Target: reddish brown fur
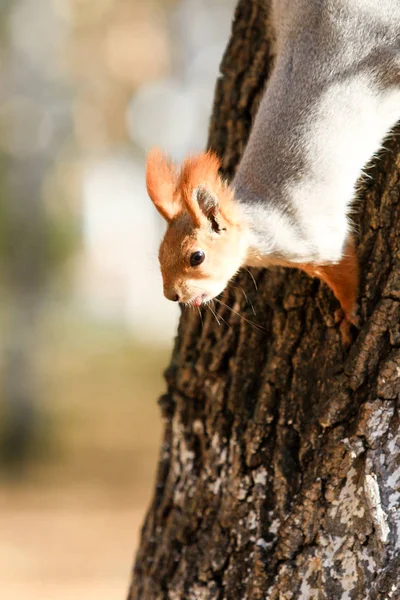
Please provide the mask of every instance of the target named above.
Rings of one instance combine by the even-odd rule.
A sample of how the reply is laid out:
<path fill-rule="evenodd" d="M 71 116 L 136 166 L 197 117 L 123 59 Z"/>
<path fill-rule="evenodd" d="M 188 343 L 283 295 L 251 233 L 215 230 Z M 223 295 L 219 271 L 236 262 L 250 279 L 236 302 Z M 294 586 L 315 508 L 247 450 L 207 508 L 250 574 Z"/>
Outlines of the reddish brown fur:
<path fill-rule="evenodd" d="M 313 277 L 317 277 L 326 283 L 332 290 L 342 307 L 345 317 L 341 327 L 342 336 L 345 343 L 349 343 L 350 327 L 350 323 L 358 327 L 358 319 L 356 311 L 359 282 L 359 269 L 357 257 L 353 241 L 350 239 L 344 251 L 343 257 L 339 263 L 330 265 L 300 265 L 300 268 Z"/>
<path fill-rule="evenodd" d="M 346 316 L 352 323 L 355 318 L 354 309 L 358 293 L 358 286 L 359 274 L 357 257 L 353 246 L 348 246 L 345 254 L 338 264 L 321 266 L 304 266 L 303 269 L 312 276 L 320 278 L 323 281 L 330 287 L 339 301 Z"/>
<path fill-rule="evenodd" d="M 346 346 L 350 341 L 350 325 L 358 326 L 360 322 L 356 313 L 359 282 L 359 270 L 358 261 L 353 240 L 350 238 L 344 250 L 342 259 L 336 264 L 319 265 L 310 263 L 304 264 L 281 261 L 278 264 L 285 267 L 301 269 L 311 277 L 319 279 L 328 285 L 339 301 L 345 317 L 342 322 L 341 327 L 342 338 Z"/>
<path fill-rule="evenodd" d="M 220 161 L 216 155 L 210 152 L 200 154 L 186 159 L 179 174 L 176 168 L 157 148 L 147 156 L 147 190 L 159 213 L 166 219 L 169 225 L 160 248 L 159 256 L 166 297 L 174 298 L 177 294 L 183 302 L 189 302 L 203 292 L 208 297 L 213 297 L 222 290 L 241 265 L 245 264 L 247 250 L 243 247 L 244 227 L 239 206 L 234 200 L 233 189 L 219 177 Z M 332 290 L 341 304 L 345 317 L 341 328 L 344 341 L 348 342 L 350 323 L 357 325 L 355 311 L 358 288 L 358 264 L 353 242 L 349 240 L 340 263 L 331 265 L 300 264 L 280 262 L 283 266 L 300 268 L 312 277 L 317 277 L 326 283 Z M 222 235 L 213 232 L 206 209 L 200 205 L 194 192 L 199 188 L 205 188 L 217 202 L 211 209 L 217 216 Z M 190 254 L 200 249 L 206 252 L 206 261 L 196 268 L 190 267 Z"/>
<path fill-rule="evenodd" d="M 199 227 L 202 219 L 204 223 L 204 216 L 197 203 L 193 198 L 193 190 L 200 187 L 206 188 L 214 197 L 218 199 L 219 211 L 229 223 L 234 223 L 237 216 L 237 207 L 234 202 L 233 197 L 233 191 L 226 182 L 224 182 L 219 174 L 219 170 L 221 165 L 220 159 L 213 152 L 209 151 L 192 157 L 188 157 L 185 161 L 182 168 L 178 183 L 178 189 L 188 210 Z"/>
<path fill-rule="evenodd" d="M 147 155 L 146 172 L 146 184 L 148 193 L 155 206 L 168 223 L 182 210 L 181 202 L 177 199 L 176 190 L 178 175 L 175 166 L 165 156 L 159 149 L 155 148 Z"/>
<path fill-rule="evenodd" d="M 241 222 L 238 205 L 233 202 L 233 191 L 219 176 L 220 161 L 215 154 L 208 152 L 186 159 L 179 175 L 174 167 L 159 150 L 153 150 L 149 155 L 147 161 L 147 186 L 149 194 L 158 211 L 169 223 L 159 254 L 165 294 L 172 299 L 178 295 L 181 300 L 185 302 L 203 294 L 209 298 L 221 292 L 229 279 L 233 276 L 243 261 L 243 251 Z M 199 188 L 205 188 L 215 200 L 212 211 L 221 229 L 220 234 L 213 231 L 208 208 L 200 205 L 194 192 Z M 190 264 L 190 255 L 201 248 L 206 254 L 206 262 L 194 269 Z"/>
<path fill-rule="evenodd" d="M 194 157 L 188 157 L 185 161 L 182 168 L 178 184 L 178 188 L 188 211 L 192 218 L 195 225 L 199 228 L 205 217 L 197 202 L 193 197 L 193 190 L 201 186 L 206 186 L 217 198 L 216 183 L 219 180 L 218 173 L 220 166 L 220 161 L 212 152 L 207 152 Z"/>
<path fill-rule="evenodd" d="M 240 224 L 229 226 L 229 234 L 225 236 L 213 233 L 210 227 L 194 228 L 188 215 L 182 214 L 170 224 L 167 230 L 163 241 L 160 247 L 159 256 L 164 286 L 167 295 L 174 289 L 183 298 L 199 295 L 194 288 L 205 286 L 203 291 L 214 282 L 220 282 L 219 293 L 223 290 L 227 282 L 236 272 L 242 263 L 243 257 L 240 253 L 242 236 Z M 200 249 L 204 250 L 206 254 L 206 261 L 198 267 L 194 268 L 190 266 L 190 257 L 191 253 Z M 228 224 L 221 220 L 222 227 Z"/>

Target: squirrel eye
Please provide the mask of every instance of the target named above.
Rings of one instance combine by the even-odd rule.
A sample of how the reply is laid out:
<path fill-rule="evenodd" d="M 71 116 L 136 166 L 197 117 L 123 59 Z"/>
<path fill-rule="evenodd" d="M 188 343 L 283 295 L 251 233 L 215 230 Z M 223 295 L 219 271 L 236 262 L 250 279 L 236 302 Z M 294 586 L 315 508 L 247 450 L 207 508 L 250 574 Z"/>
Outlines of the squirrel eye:
<path fill-rule="evenodd" d="M 194 267 L 200 265 L 205 259 L 205 253 L 201 250 L 199 250 L 191 254 L 190 259 L 190 263 L 192 267 Z"/>

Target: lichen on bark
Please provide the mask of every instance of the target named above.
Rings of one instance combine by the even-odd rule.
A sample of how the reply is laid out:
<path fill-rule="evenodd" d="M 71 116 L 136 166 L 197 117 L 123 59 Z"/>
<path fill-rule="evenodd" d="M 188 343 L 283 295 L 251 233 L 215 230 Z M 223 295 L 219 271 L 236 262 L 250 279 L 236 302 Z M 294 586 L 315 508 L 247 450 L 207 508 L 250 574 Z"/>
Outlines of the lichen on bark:
<path fill-rule="evenodd" d="M 394 133 L 368 170 L 369 178 L 361 182 L 357 214 L 358 252 L 361 268 L 360 305 L 361 327 L 349 350 L 343 348 L 336 318 L 337 302 L 327 287 L 299 272 L 280 269 L 243 271 L 221 300 L 236 311 L 219 304 L 220 326 L 210 312 L 203 314 L 203 325 L 197 312 L 183 311 L 171 363 L 166 373 L 168 391 L 160 400 L 165 426 L 154 498 L 145 522 L 129 595 L 130 600 L 287 600 L 291 599 L 346 600 L 400 599 L 400 444 L 399 421 L 400 363 L 400 139 Z M 240 0 L 216 89 L 209 144 L 222 157 L 224 173 L 231 178 L 245 146 L 256 109 L 273 64 L 269 2 L 262 0 Z"/>

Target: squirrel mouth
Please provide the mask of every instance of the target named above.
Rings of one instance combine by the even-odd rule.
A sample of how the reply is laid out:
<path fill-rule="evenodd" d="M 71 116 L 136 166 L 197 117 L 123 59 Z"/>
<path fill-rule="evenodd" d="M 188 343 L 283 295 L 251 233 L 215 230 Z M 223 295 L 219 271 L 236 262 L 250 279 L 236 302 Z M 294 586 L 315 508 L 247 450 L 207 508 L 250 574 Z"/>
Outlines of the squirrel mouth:
<path fill-rule="evenodd" d="M 201 294 L 193 299 L 192 301 L 192 305 L 196 307 L 198 307 L 206 300 L 207 296 L 206 294 Z"/>

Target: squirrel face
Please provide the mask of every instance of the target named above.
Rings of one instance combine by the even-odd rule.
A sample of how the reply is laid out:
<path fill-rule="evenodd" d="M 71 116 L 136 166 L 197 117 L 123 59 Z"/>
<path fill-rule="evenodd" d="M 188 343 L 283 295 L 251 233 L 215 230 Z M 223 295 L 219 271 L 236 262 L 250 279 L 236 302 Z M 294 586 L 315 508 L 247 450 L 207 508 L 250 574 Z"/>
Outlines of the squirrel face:
<path fill-rule="evenodd" d="M 164 287 L 164 295 L 170 300 L 197 306 L 212 299 L 223 291 L 229 281 L 243 264 L 245 252 L 243 241 L 243 228 L 239 208 L 233 199 L 233 191 L 218 175 L 220 164 L 218 158 L 213 153 L 205 153 L 186 160 L 180 171 L 158 150 L 152 150 L 148 156 L 146 178 L 147 188 L 149 195 L 157 209 L 167 222 L 168 226 L 159 251 L 159 258 Z"/>

